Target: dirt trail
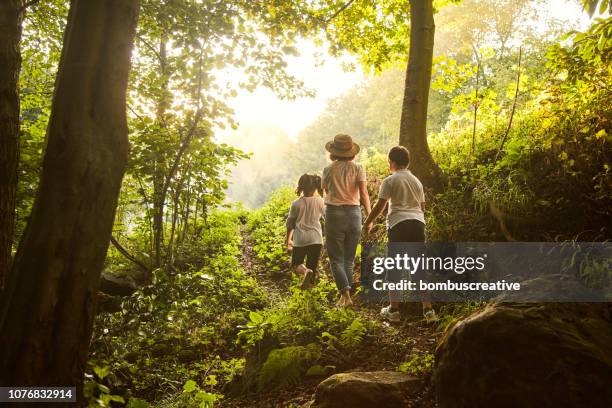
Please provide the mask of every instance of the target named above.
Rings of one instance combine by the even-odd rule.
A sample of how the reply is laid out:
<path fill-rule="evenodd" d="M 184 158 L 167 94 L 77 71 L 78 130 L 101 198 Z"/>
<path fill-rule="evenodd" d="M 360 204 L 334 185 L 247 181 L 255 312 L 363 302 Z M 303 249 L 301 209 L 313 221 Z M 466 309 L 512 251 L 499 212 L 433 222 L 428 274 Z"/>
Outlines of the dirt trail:
<path fill-rule="evenodd" d="M 379 319 L 380 304 L 364 303 L 357 296 L 353 309 L 362 320 L 373 322 L 374 328 L 368 332 L 363 341 L 356 350 L 353 350 L 349 359 L 338 366 L 336 372 L 395 370 L 401 362 L 410 360 L 412 356 L 433 353 L 439 336 L 434 327 L 426 325 L 419 315 L 407 316 L 401 323 L 392 325 Z M 220 404 L 224 407 L 301 407 L 311 401 L 317 385 L 322 379 L 312 379 L 306 378 L 298 387 L 245 396 L 238 398 L 226 398 Z M 242 247 L 241 264 L 245 271 L 252 271 L 258 281 L 271 297 L 272 302 L 284 299 L 288 285 L 287 273 L 284 278 L 274 279 L 259 265 L 251 244 L 249 236 L 245 234 Z M 431 388 L 427 385 L 419 395 L 415 395 L 410 407 L 430 408 L 436 406 Z M 321 264 L 321 273 L 330 274 L 324 258 Z M 429 384 L 429 372 L 418 374 Z M 419 310 L 419 306 L 411 309 Z"/>

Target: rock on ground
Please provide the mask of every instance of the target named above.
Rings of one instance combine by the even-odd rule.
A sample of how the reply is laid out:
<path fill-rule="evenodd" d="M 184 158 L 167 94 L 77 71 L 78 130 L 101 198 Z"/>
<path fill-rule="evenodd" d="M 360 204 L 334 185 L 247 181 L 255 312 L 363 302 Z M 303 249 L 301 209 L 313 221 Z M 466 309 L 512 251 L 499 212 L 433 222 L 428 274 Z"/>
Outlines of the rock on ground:
<path fill-rule="evenodd" d="M 100 291 L 109 295 L 114 296 L 128 296 L 135 292 L 138 288 L 133 278 L 126 276 L 116 275 L 105 272 L 102 272 L 100 279 Z"/>
<path fill-rule="evenodd" d="M 433 378 L 440 408 L 519 407 L 612 407 L 612 304 L 550 304 L 493 304 L 455 324 L 443 337 L 436 352 L 436 365 Z"/>
<path fill-rule="evenodd" d="M 422 381 L 416 378 L 403 373 L 388 371 L 377 371 L 375 372 L 354 372 L 335 374 L 323 381 L 317 386 L 314 400 L 310 407 L 315 408 L 361 408 L 382 407 L 389 408 L 406 406 L 409 396 L 418 392 L 422 387 Z"/>

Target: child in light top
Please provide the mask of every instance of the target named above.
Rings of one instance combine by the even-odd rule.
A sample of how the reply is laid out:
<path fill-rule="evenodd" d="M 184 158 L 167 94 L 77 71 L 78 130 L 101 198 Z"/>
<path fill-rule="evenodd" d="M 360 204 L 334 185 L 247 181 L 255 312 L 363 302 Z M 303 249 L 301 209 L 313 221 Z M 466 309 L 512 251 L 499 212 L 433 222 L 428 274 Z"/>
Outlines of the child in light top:
<path fill-rule="evenodd" d="M 296 194 L 300 197 L 292 202 L 286 224 L 287 229 L 286 242 L 288 252 L 292 254 L 292 266 L 297 274 L 302 277 L 302 289 L 308 289 L 314 286 L 316 272 L 323 244 L 322 231 L 320 220 L 323 216 L 325 211 L 325 204 L 322 198 L 321 177 L 314 175 L 304 174 L 299 178 Z M 319 195 L 315 196 L 316 191 Z"/>
<path fill-rule="evenodd" d="M 410 161 L 409 151 L 404 146 L 395 146 L 388 153 L 389 170 L 393 173 L 382 181 L 378 200 L 365 222 L 364 227 L 366 234 L 370 232 L 374 221 L 389 203 L 389 210 L 387 214 L 387 228 L 389 247 L 390 252 L 398 249 L 397 243 L 406 243 L 425 242 L 425 219 L 424 215 L 425 203 L 424 189 L 420 181 L 408 168 Z M 400 321 L 399 305 L 400 301 L 400 293 L 393 291 L 389 291 L 390 305 L 382 308 L 381 316 L 393 322 Z M 422 301 L 424 318 L 429 322 L 437 320 L 437 317 L 430 301 Z M 397 274 L 388 274 L 388 279 L 397 279 Z"/>

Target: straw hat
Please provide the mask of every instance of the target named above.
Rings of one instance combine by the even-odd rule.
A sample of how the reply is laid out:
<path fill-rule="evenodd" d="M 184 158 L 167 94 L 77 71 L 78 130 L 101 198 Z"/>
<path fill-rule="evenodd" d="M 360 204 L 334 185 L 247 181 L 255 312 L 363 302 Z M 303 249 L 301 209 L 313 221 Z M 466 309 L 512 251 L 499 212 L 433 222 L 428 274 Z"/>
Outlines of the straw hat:
<path fill-rule="evenodd" d="M 325 149 L 332 154 L 339 157 L 352 157 L 356 155 L 360 150 L 360 146 L 352 140 L 351 136 L 344 134 L 337 134 L 332 141 L 326 142 Z"/>

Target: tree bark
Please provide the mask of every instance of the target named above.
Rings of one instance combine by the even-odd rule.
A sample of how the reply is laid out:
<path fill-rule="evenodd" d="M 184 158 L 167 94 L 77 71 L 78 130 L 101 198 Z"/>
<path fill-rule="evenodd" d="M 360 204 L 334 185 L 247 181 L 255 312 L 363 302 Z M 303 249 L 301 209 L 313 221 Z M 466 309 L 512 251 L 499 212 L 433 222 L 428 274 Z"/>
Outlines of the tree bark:
<path fill-rule="evenodd" d="M 109 244 L 121 182 L 126 165 L 128 148 L 126 112 L 126 93 L 131 53 L 138 14 L 138 0 L 72 0 L 68 20 L 54 95 L 39 189 L 28 225 L 19 246 L 8 283 L 0 303 L 0 382 L 4 386 L 76 386 L 78 396 L 82 403 L 82 383 L 95 311 L 100 274 Z"/>
<path fill-rule="evenodd" d="M 21 61 L 20 47 L 22 18 L 22 0 L 2 0 L 0 4 L 0 294 L 2 290 L 10 269 L 12 246 L 14 233 L 16 196 L 19 156 L 19 116 L 20 112 L 19 97 L 19 76 Z"/>
<path fill-rule="evenodd" d="M 410 0 L 410 43 L 400 127 L 400 144 L 408 148 L 411 154 L 411 161 L 410 168 L 423 183 L 435 191 L 441 191 L 443 187 L 443 176 L 441 170 L 432 158 L 427 139 L 427 110 L 432 68 L 435 26 L 433 16 L 433 0 Z"/>

